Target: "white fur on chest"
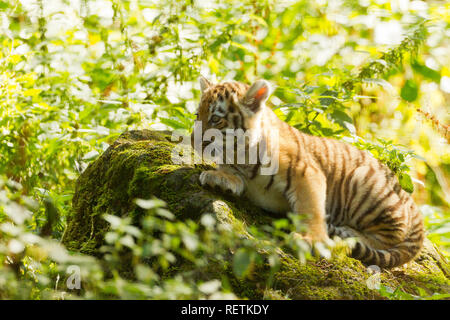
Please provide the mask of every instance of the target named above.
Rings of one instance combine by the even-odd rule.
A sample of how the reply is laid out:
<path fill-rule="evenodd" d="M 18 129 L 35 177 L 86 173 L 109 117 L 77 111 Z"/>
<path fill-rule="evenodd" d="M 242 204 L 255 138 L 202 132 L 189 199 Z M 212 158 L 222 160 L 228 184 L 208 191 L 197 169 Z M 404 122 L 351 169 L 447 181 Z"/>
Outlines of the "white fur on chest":
<path fill-rule="evenodd" d="M 285 213 L 290 211 L 290 207 L 288 202 L 276 184 L 276 177 L 271 186 L 267 191 L 266 187 L 270 182 L 271 176 L 265 175 L 259 175 L 253 179 L 247 179 L 246 195 L 254 204 L 266 210 L 277 213 Z"/>

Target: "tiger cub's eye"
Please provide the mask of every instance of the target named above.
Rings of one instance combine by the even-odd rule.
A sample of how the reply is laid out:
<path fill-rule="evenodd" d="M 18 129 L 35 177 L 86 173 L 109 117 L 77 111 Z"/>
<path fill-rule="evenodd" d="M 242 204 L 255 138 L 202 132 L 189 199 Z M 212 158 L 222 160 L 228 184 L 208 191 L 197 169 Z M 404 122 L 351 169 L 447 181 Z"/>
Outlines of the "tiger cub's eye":
<path fill-rule="evenodd" d="M 216 115 L 213 115 L 211 118 L 211 122 L 214 123 L 218 122 L 220 119 L 220 117 Z"/>

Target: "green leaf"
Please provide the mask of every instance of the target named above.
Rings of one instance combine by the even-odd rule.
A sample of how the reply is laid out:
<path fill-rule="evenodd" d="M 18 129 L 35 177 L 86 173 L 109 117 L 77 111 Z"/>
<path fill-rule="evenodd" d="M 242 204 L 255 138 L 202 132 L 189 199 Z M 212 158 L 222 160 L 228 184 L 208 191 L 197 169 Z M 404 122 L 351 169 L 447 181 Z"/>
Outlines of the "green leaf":
<path fill-rule="evenodd" d="M 238 278 L 243 278 L 249 271 L 253 260 L 253 256 L 252 253 L 247 250 L 243 248 L 240 248 L 235 254 L 233 260 L 233 270 L 235 274 Z"/>
<path fill-rule="evenodd" d="M 334 110 L 330 115 L 331 119 L 338 123 L 339 124 L 344 127 L 346 122 L 352 124 L 353 122 L 352 118 L 346 113 L 344 111 L 338 110 Z"/>
<path fill-rule="evenodd" d="M 439 72 L 428 67 L 422 64 L 417 61 L 414 61 L 411 65 L 414 71 L 429 79 L 433 80 L 434 82 L 439 83 L 441 78 L 441 76 Z"/>
<path fill-rule="evenodd" d="M 412 80 L 407 80 L 405 83 L 405 84 L 401 90 L 401 97 L 405 100 L 409 102 L 412 102 L 416 100 L 418 96 L 418 87 L 416 83 Z"/>
<path fill-rule="evenodd" d="M 160 118 L 161 123 L 162 123 L 166 125 L 175 129 L 187 129 L 185 124 L 173 119 L 165 118 Z"/>
<path fill-rule="evenodd" d="M 338 95 L 337 91 L 327 90 L 320 95 L 325 97 L 323 98 L 319 98 L 320 103 L 324 106 L 328 106 L 332 104 L 335 100 L 335 99 Z"/>
<path fill-rule="evenodd" d="M 289 220 L 287 219 L 280 219 L 275 221 L 274 220 L 273 224 L 276 229 L 281 229 L 290 227 L 289 226 Z"/>
<path fill-rule="evenodd" d="M 404 173 L 401 173 L 399 176 L 399 182 L 402 188 L 406 191 L 410 193 L 412 193 L 414 190 L 414 186 L 411 178 L 408 174 Z"/>

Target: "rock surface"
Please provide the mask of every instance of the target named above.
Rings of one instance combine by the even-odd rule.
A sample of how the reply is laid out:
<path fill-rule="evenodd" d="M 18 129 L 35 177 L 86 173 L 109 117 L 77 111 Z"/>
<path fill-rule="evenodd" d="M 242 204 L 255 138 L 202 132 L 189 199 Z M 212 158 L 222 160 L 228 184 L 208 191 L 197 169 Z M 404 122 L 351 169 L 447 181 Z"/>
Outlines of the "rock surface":
<path fill-rule="evenodd" d="M 198 219 L 205 213 L 214 213 L 222 223 L 246 225 L 268 224 L 275 218 L 268 213 L 250 204 L 244 199 L 236 199 L 202 187 L 198 184 L 198 176 L 207 165 L 180 166 L 172 163 L 171 154 L 173 146 L 170 132 L 143 130 L 125 132 L 95 161 L 82 173 L 77 182 L 75 194 L 73 198 L 73 214 L 69 217 L 67 227 L 62 241 L 70 250 L 100 256 L 99 249 L 104 241 L 104 236 L 108 229 L 108 223 L 102 218 L 102 214 L 107 213 L 122 216 L 126 215 L 134 217 L 137 221 L 141 212 L 132 199 L 139 198 L 147 199 L 154 195 L 165 201 L 170 209 L 178 219 Z M 241 298 L 298 299 L 382 299 L 383 297 L 378 290 L 369 289 L 367 281 L 371 276 L 366 267 L 356 260 L 346 257 L 331 260 L 317 259 L 304 263 L 284 252 L 281 256 L 281 266 L 275 275 L 275 280 L 271 288 L 264 287 L 266 277 L 263 270 L 253 272 L 253 276 L 244 280 L 235 279 L 232 283 L 236 295 Z M 416 259 L 404 266 L 389 270 L 383 270 L 379 275 L 381 283 L 393 289 L 398 288 L 413 295 L 422 295 L 437 293 L 446 294 L 450 293 L 450 265 L 436 247 L 427 239 L 424 248 Z M 225 270 L 215 270 L 217 274 Z"/>

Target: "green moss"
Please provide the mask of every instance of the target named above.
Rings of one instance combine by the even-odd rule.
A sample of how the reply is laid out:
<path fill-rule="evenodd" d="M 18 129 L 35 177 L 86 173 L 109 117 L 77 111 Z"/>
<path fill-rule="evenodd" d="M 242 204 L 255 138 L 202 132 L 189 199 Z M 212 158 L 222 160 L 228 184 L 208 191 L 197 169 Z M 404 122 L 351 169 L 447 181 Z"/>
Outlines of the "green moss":
<path fill-rule="evenodd" d="M 312 261 L 302 264 L 296 259 L 288 256 L 283 258 L 281 270 L 275 276 L 276 280 L 273 287 L 282 292 L 289 292 L 288 297 L 294 299 L 372 299 L 381 298 L 377 291 L 369 289 L 365 282 L 369 275 L 365 270 L 364 266 L 358 261 L 347 257 L 328 261 L 323 259 Z"/>
<path fill-rule="evenodd" d="M 212 168 L 206 164 L 187 166 L 174 165 L 171 161 L 171 154 L 173 145 L 170 141 L 170 132 L 161 132 L 144 130 L 125 132 L 96 161 L 92 162 L 78 179 L 73 200 L 73 211 L 68 220 L 68 224 L 62 241 L 69 249 L 99 256 L 99 250 L 109 226 L 102 216 L 106 213 L 120 216 L 129 215 L 137 224 L 145 212 L 134 204 L 134 199 L 139 198 L 148 199 L 154 196 L 163 200 L 178 219 L 197 219 L 205 213 L 215 214 L 219 221 L 232 227 L 233 232 L 243 235 L 247 235 L 247 226 L 267 224 L 278 218 L 261 209 L 254 206 L 244 198 L 238 198 L 201 187 L 197 180 L 202 170 Z M 197 272 L 199 278 L 226 278 L 235 294 L 240 297 L 258 299 L 268 298 L 297 299 L 379 299 L 383 298 L 378 291 L 369 289 L 365 282 L 371 276 L 360 262 L 346 256 L 338 255 L 330 261 L 322 259 L 308 261 L 305 265 L 286 253 L 281 255 L 281 268 L 270 278 L 270 268 L 266 265 L 256 266 L 247 278 L 239 279 L 234 276 L 228 262 L 220 261 L 212 261 L 205 270 Z M 382 272 L 381 283 L 392 288 L 399 288 L 411 294 L 431 294 L 435 292 L 450 293 L 449 264 L 437 251 L 427 247 L 417 259 L 404 267 Z M 185 269 L 190 265 L 176 266 Z M 273 280 L 271 284 L 267 282 L 269 278 Z"/>
<path fill-rule="evenodd" d="M 103 241 L 103 237 L 108 228 L 107 224 L 101 217 L 105 214 L 113 214 L 121 216 L 125 214 L 130 214 L 139 220 L 139 215 L 142 211 L 137 210 L 133 200 L 137 198 L 148 198 L 153 194 L 157 193 L 154 187 L 158 185 L 158 179 L 162 179 L 166 173 L 176 170 L 179 166 L 167 165 L 170 161 L 172 144 L 166 141 L 171 137 L 165 134 L 151 131 L 128 132 L 121 136 L 98 160 L 93 162 L 80 177 L 77 182 L 73 205 L 74 213 L 68 218 L 68 226 L 63 237 L 63 242 L 72 250 L 78 250 L 84 253 L 96 254 Z"/>

